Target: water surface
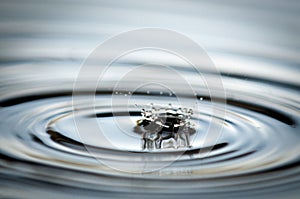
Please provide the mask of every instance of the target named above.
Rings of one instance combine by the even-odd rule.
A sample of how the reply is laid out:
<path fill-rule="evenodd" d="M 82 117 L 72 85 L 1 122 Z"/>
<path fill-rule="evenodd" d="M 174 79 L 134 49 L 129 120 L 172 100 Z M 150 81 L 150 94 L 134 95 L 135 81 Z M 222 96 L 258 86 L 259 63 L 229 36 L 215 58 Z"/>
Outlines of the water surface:
<path fill-rule="evenodd" d="M 174 3 L 167 1 L 158 4 L 135 1 L 117 2 L 52 1 L 41 3 L 33 0 L 23 4 L 17 1 L 3 2 L 0 9 L 0 61 L 0 171 L 1 197 L 8 198 L 113 198 L 119 197 L 128 198 L 183 198 L 298 198 L 300 182 L 299 149 L 300 98 L 299 37 L 300 26 L 298 21 L 300 6 L 297 1 L 253 1 L 249 2 L 229 1 L 191 1 Z M 226 96 L 220 94 L 218 102 L 213 103 L 205 82 L 188 64 L 171 54 L 153 50 L 145 50 L 126 55 L 112 64 L 95 91 L 83 84 L 82 91 L 77 97 L 78 107 L 74 109 L 73 86 L 83 61 L 99 43 L 120 32 L 143 27 L 156 27 L 172 29 L 186 35 L 203 46 L 220 72 L 200 71 L 207 78 L 221 77 Z M 175 147 L 173 138 L 165 141 L 160 148 L 151 149 L 143 147 L 143 135 L 136 131 L 138 121 L 143 119 L 142 109 L 149 110 L 154 106 L 167 111 L 170 103 L 175 110 L 182 108 L 192 109 L 193 113 L 189 119 L 195 132 L 190 134 L 190 144 L 178 143 L 179 147 Z M 160 63 L 170 68 L 150 66 L 149 71 L 132 77 L 115 88 L 116 83 L 126 74 L 137 67 L 150 62 Z M 175 70 L 196 89 L 194 93 L 186 92 L 185 87 L 166 71 L 171 68 Z M 210 125 L 222 126 L 219 136 L 211 138 L 208 130 Z M 95 95 L 95 104 L 91 104 L 85 99 L 93 91 Z M 175 87 L 177 92 L 155 83 L 159 81 Z M 141 82 L 155 82 L 133 90 Z M 76 123 L 88 129 L 78 133 Z M 97 121 L 97 128 L 91 125 L 91 121 Z M 113 97 L 115 107 L 110 106 Z M 84 81 L 90 81 L 88 74 Z M 175 45 L 181 45 L 180 40 Z"/>

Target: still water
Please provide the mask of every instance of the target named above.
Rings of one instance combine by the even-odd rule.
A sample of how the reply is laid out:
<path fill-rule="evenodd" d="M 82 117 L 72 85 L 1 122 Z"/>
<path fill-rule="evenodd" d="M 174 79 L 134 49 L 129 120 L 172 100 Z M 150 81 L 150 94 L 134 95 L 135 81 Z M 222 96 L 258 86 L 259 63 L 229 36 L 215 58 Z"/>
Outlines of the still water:
<path fill-rule="evenodd" d="M 190 1 L 173 3 L 166 1 L 158 4 L 135 1 L 114 2 L 54 1 L 39 2 L 31 0 L 24 5 L 17 1 L 2 2 L 0 10 L 0 61 L 0 197 L 7 198 L 181 198 L 298 198 L 300 183 L 300 95 L 299 16 L 300 4 L 295 1 L 254 1 L 250 2 L 228 1 Z M 208 79 L 221 78 L 223 87 L 215 90 L 217 100 L 213 101 L 206 83 L 191 66 L 177 57 L 166 52 L 147 49 L 128 54 L 115 61 L 105 73 L 95 91 L 89 88 L 90 74 L 86 75 L 74 106 L 74 84 L 86 57 L 100 43 L 118 33 L 142 27 L 158 27 L 171 29 L 186 35 L 204 47 L 219 72 L 211 71 L 201 71 L 201 75 Z M 194 88 L 192 93 L 188 92 L 180 81 L 169 71 L 174 70 Z M 129 72 L 148 62 L 160 63 L 150 65 L 124 79 Z M 217 133 L 211 131 L 210 126 L 220 126 Z M 94 103 L 86 99 L 93 93 Z M 142 82 L 149 82 L 137 88 L 134 87 Z M 96 71 L 100 67 L 96 64 L 91 68 Z M 78 133 L 78 124 L 85 130 Z M 184 45 L 177 41 L 175 45 Z M 147 124 L 153 124 L 149 130 Z"/>

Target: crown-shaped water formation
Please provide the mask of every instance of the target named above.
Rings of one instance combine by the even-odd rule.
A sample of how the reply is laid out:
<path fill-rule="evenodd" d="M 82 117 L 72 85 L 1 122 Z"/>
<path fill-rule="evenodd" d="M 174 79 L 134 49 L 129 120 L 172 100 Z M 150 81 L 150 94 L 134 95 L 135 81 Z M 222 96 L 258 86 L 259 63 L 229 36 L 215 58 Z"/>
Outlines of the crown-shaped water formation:
<path fill-rule="evenodd" d="M 151 103 L 150 109 L 141 109 L 141 114 L 143 118 L 137 121 L 137 125 L 134 130 L 142 135 L 142 148 L 145 150 L 157 150 L 171 148 L 177 149 L 180 148 L 187 148 L 191 147 L 190 138 L 191 134 L 195 133 L 194 125 L 192 124 L 190 120 L 193 113 L 193 109 L 181 108 L 175 108 L 170 104 L 166 107 L 161 107 L 155 106 Z"/>

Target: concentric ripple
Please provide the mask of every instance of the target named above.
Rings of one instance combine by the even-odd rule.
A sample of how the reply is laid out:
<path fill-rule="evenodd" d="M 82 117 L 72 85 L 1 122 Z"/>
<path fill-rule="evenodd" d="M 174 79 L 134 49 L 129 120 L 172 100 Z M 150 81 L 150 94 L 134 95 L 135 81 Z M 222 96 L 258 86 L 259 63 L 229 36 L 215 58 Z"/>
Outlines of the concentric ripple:
<path fill-rule="evenodd" d="M 161 8 L 151 3 L 142 4 L 138 1 L 101 3 L 77 1 L 73 2 L 62 1 L 58 6 L 56 1 L 47 2 L 45 6 L 33 0 L 23 6 L 14 1 L 2 3 L 0 10 L 0 39 L 1 49 L 0 61 L 0 197 L 9 198 L 101 198 L 265 198 L 298 198 L 300 194 L 300 120 L 299 41 L 299 3 L 294 1 L 282 2 L 257 1 L 245 2 L 229 1 L 225 3 L 220 2 L 188 1 L 180 6 L 168 1 L 161 2 Z M 109 68 L 95 91 L 88 87 L 89 73 L 84 81 L 74 106 L 74 83 L 84 60 L 97 44 L 117 33 L 143 26 L 157 26 L 175 30 L 186 34 L 204 47 L 220 72 L 200 71 L 208 79 L 221 78 L 226 96 L 222 95 L 212 97 L 205 83 L 187 64 L 164 52 L 139 51 L 121 58 Z M 166 111 L 170 103 L 175 110 L 182 108 L 192 109 L 193 113 L 189 119 L 195 132 L 190 134 L 190 146 L 168 147 L 168 143 L 163 143 L 161 149 L 149 150 L 143 148 L 143 135 L 136 130 L 144 109 L 151 109 L 152 104 Z M 188 93 L 179 81 L 167 73 L 161 73 L 156 68 L 137 75 L 120 85 L 121 90 L 116 90 L 115 85 L 127 72 L 146 62 L 158 62 L 171 67 L 188 80 L 196 93 Z M 161 79 L 179 89 L 177 93 L 165 87 L 150 85 L 133 90 L 141 81 Z M 221 126 L 220 132 L 212 132 L 211 125 Z M 92 93 L 96 97 L 93 104 L 86 100 Z M 143 13 L 146 23 L 141 24 L 140 17 Z M 184 107 L 178 100 L 179 94 L 184 102 Z M 78 123 L 84 127 L 85 131 L 79 130 Z M 94 66 L 95 71 L 101 66 Z M 181 45 L 179 40 L 175 45 Z M 90 122 L 96 121 L 96 126 Z"/>
<path fill-rule="evenodd" d="M 234 92 L 239 95 L 238 100 L 228 99 L 225 121 L 217 115 L 210 115 L 210 101 L 208 96 L 197 96 L 198 104 L 201 108 L 201 112 L 195 112 L 191 120 L 196 123 L 197 133 L 191 137 L 192 147 L 184 151 L 180 150 L 159 151 L 155 153 L 143 150 L 141 146 L 141 136 L 134 133 L 135 123 L 124 123 L 128 133 L 131 129 L 132 134 L 126 134 L 116 126 L 114 121 L 115 117 L 128 117 L 121 112 L 113 113 L 109 104 L 109 100 L 112 95 L 107 92 L 97 94 L 95 109 L 84 102 L 84 94 L 82 98 L 82 110 L 73 110 L 71 97 L 67 93 L 54 93 L 42 95 L 38 98 L 29 97 L 8 99 L 1 102 L 1 121 L 16 121 L 0 124 L 3 131 L 1 141 L 2 165 L 6 174 L 13 169 L 22 177 L 43 181 L 47 175 L 47 182 L 68 186 L 116 192 L 157 193 L 221 193 L 229 191 L 253 190 L 272 187 L 292 183 L 298 180 L 299 143 L 298 126 L 300 119 L 295 104 L 269 97 L 267 102 L 264 96 L 254 95 L 246 92 L 242 93 Z M 131 165 L 142 165 L 146 155 L 153 162 L 167 162 L 179 153 L 179 158 L 166 167 L 152 172 L 138 173 L 134 170 L 130 173 L 116 170 L 112 165 L 120 165 L 125 168 Z M 116 148 L 111 148 L 95 138 L 92 129 L 78 135 L 74 121 L 74 117 L 78 117 L 76 121 L 88 124 L 90 119 L 97 119 L 106 137 Z M 218 120 L 213 120 L 222 123 L 223 127 L 221 135 L 213 146 L 204 146 L 201 141 L 207 136 L 206 131 L 213 116 Z M 163 104 L 174 101 L 175 97 L 154 95 L 150 98 Z M 129 111 L 132 121 L 136 121 L 141 118 L 139 107 L 131 106 Z M 141 104 L 150 96 L 146 93 L 139 93 L 136 101 Z M 140 187 L 141 180 L 152 186 Z M 126 105 L 119 104 L 119 108 L 127 111 Z M 48 169 L 35 169 L 44 167 Z"/>

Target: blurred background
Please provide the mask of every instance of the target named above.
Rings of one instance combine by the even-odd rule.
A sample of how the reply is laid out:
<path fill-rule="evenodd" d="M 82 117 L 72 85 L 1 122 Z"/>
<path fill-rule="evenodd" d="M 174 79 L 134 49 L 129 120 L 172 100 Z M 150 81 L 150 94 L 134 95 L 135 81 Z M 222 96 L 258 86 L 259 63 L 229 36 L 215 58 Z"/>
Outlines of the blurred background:
<path fill-rule="evenodd" d="M 236 1 L 232 0 L 226 1 L 161 1 L 157 2 L 125 1 L 120 2 L 94 1 L 85 2 L 77 0 L 73 1 L 28 1 L 24 2 L 16 1 L 1 1 L 1 58 L 2 66 L 14 66 L 21 63 L 27 67 L 40 63 L 46 64 L 50 62 L 59 65 L 61 61 L 71 63 L 74 73 L 83 61 L 95 47 L 107 39 L 117 34 L 134 29 L 148 27 L 164 28 L 176 31 L 189 37 L 204 48 L 220 70 L 236 74 L 245 74 L 243 70 L 263 78 L 277 78 L 281 81 L 296 84 L 300 83 L 295 77 L 299 60 L 299 43 L 298 39 L 299 33 L 299 1 Z M 291 67 L 289 71 L 282 71 L 280 66 L 273 72 L 272 77 L 268 77 L 268 67 L 284 62 L 289 64 L 285 67 Z M 263 64 L 258 75 L 253 70 L 253 65 Z M 37 71 L 33 70 L 27 73 L 32 74 Z M 45 70 L 40 68 L 39 75 Z"/>

